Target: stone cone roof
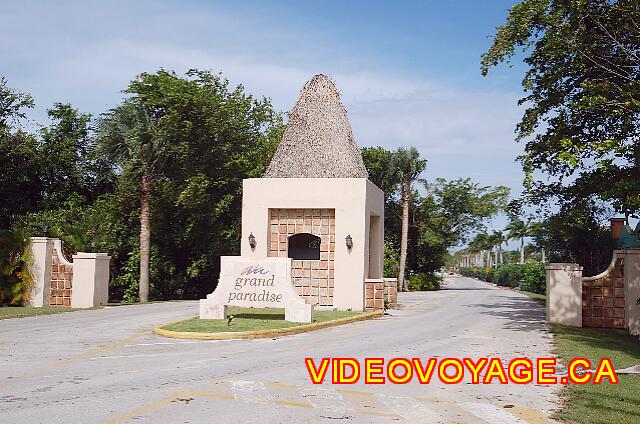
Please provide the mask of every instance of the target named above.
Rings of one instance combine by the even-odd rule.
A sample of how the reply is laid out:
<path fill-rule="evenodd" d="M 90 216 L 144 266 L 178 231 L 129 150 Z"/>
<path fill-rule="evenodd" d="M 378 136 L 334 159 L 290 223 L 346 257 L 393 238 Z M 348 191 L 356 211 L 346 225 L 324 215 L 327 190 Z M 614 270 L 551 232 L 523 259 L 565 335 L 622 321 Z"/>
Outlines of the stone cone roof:
<path fill-rule="evenodd" d="M 282 139 L 264 176 L 268 178 L 369 178 L 359 149 L 353 137 L 346 110 L 341 102 L 339 93 L 333 82 L 326 75 L 315 75 L 303 88 L 297 101 L 290 114 L 288 123 Z"/>

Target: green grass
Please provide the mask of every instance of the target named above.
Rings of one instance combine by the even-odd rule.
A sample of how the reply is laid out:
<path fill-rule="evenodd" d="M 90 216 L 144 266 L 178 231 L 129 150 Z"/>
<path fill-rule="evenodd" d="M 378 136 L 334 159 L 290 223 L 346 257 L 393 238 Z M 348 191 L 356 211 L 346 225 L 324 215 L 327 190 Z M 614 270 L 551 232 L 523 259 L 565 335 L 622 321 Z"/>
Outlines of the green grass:
<path fill-rule="evenodd" d="M 563 389 L 563 394 L 568 404 L 558 415 L 559 419 L 585 424 L 636 423 L 640 423 L 640 375 L 619 375 L 619 384 L 615 385 L 610 384 L 608 380 L 604 380 L 602 384 L 570 385 Z M 565 365 L 574 357 L 585 357 L 590 359 L 592 363 L 597 364 L 600 358 L 607 357 L 611 359 L 616 369 L 625 368 L 640 363 L 640 341 L 637 336 L 632 336 L 621 330 L 605 330 L 590 328 L 581 328 L 558 326 L 551 326 L 554 334 L 555 352 Z"/>
<path fill-rule="evenodd" d="M 284 328 L 302 325 L 299 323 L 284 321 L 284 309 L 274 308 L 244 308 L 232 307 L 227 310 L 227 314 L 235 316 L 230 327 L 227 324 L 227 320 L 202 320 L 198 318 L 187 319 L 174 324 L 162 326 L 163 329 L 182 332 L 234 332 Z M 330 321 L 336 319 L 349 317 L 362 314 L 361 312 L 343 311 L 314 311 L 314 323 Z"/>
<path fill-rule="evenodd" d="M 517 291 L 528 296 L 530 298 L 543 305 L 546 305 L 547 297 L 545 294 L 540 294 L 522 290 L 515 290 Z"/>
<path fill-rule="evenodd" d="M 62 307 L 59 306 L 35 307 L 7 306 L 5 307 L 0 307 L 0 319 L 20 318 L 34 316 L 55 314 L 75 311 L 80 310 L 76 308 Z"/>

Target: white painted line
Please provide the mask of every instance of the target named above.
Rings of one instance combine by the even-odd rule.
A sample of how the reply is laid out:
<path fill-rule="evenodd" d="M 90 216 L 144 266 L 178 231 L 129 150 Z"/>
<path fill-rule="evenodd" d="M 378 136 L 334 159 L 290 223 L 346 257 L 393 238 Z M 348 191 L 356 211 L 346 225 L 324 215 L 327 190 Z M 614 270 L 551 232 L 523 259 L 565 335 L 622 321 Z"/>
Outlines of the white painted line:
<path fill-rule="evenodd" d="M 239 401 L 252 402 L 265 402 L 272 401 L 273 397 L 264 384 L 264 383 L 257 381 L 233 381 L 231 389 L 235 399 Z"/>
<path fill-rule="evenodd" d="M 346 414 L 354 410 L 344 399 L 340 394 L 333 389 L 316 387 L 303 387 L 301 391 L 305 399 L 315 408 L 330 411 L 341 414 Z"/>
<path fill-rule="evenodd" d="M 527 424 L 527 422 L 505 411 L 504 409 L 491 404 L 486 403 L 464 402 L 458 403 L 462 408 L 476 416 L 492 424 Z"/>
<path fill-rule="evenodd" d="M 378 394 L 374 396 L 395 413 L 404 419 L 411 422 L 436 423 L 446 423 L 446 421 L 438 414 L 419 401 L 413 398 L 397 396 L 391 396 Z"/>

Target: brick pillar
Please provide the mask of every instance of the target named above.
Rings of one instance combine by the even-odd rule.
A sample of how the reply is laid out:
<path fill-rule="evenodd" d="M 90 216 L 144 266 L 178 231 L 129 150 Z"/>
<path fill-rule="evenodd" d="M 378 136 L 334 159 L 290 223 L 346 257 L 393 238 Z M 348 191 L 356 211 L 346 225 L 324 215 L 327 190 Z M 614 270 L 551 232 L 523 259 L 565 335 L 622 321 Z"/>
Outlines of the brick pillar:
<path fill-rule="evenodd" d="M 389 308 L 393 309 L 397 308 L 397 278 L 383 278 L 385 290 L 385 299 L 387 300 Z"/>
<path fill-rule="evenodd" d="M 23 303 L 25 306 L 40 307 L 49 305 L 50 293 L 51 275 L 52 259 L 54 243 L 54 239 L 46 237 L 31 237 L 31 255 L 32 259 L 30 268 L 35 284 L 31 291 L 29 301 Z"/>
<path fill-rule="evenodd" d="M 558 324 L 577 327 L 582 327 L 582 272 L 583 268 L 577 264 L 567 263 L 551 263 L 546 268 L 547 315 L 547 322 L 554 324 Z"/>

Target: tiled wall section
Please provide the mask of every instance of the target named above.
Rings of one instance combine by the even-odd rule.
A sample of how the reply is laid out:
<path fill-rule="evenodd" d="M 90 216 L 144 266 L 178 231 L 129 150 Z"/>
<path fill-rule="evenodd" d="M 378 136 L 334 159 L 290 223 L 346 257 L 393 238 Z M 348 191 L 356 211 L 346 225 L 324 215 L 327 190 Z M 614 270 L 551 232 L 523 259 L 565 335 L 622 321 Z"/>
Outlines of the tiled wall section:
<path fill-rule="evenodd" d="M 321 237 L 320 252 L 320 260 L 292 260 L 292 276 L 296 292 L 309 304 L 333 307 L 335 232 L 335 209 L 270 209 L 269 256 L 274 257 L 287 257 L 287 240 L 289 236 L 299 233 L 309 233 Z"/>
<path fill-rule="evenodd" d="M 385 282 L 365 282 L 365 311 L 384 310 L 384 301 L 387 300 L 387 304 L 389 308 L 397 308 L 397 279 L 388 278 L 383 280 Z"/>
<path fill-rule="evenodd" d="M 71 306 L 71 301 L 72 281 L 73 269 L 72 265 L 65 265 L 61 262 L 56 249 L 54 249 L 52 259 L 51 287 L 50 290 L 50 305 L 55 306 Z"/>
<path fill-rule="evenodd" d="M 605 277 L 592 281 L 583 281 L 582 300 L 582 318 L 584 327 L 615 328 L 624 329 L 625 322 L 624 275 L 623 276 L 624 267 L 623 258 L 618 258 L 613 268 Z"/>

